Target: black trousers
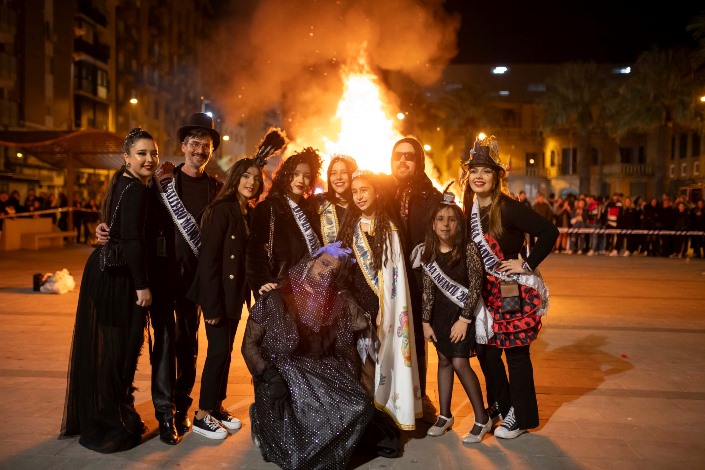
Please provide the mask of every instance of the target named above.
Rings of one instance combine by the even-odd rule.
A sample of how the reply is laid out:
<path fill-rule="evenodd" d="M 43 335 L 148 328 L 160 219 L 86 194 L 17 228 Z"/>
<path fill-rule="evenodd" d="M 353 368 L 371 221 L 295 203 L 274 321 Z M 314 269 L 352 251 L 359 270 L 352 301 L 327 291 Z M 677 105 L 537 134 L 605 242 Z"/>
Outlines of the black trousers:
<path fill-rule="evenodd" d="M 174 399 L 177 412 L 187 412 L 193 401 L 190 396 L 194 386 L 196 377 L 196 363 L 198 352 L 198 331 L 200 324 L 201 313 L 197 305 L 185 298 L 186 291 L 178 293 L 175 302 L 176 321 L 175 340 L 176 372 L 175 394 Z"/>
<path fill-rule="evenodd" d="M 157 419 L 161 421 L 162 417 L 173 416 L 174 412 L 174 397 L 176 370 L 175 341 L 175 327 L 174 300 L 164 293 L 154 290 L 153 295 L 153 302 L 150 308 L 150 320 L 153 331 L 153 345 L 150 357 L 152 371 L 151 376 L 151 387 L 152 399 Z"/>
<path fill-rule="evenodd" d="M 515 416 L 520 429 L 531 429 L 539 426 L 539 416 L 529 346 L 516 347 L 503 349 L 494 346 L 478 345 L 478 358 L 487 383 L 488 391 L 488 402 L 491 395 L 498 404 L 500 412 L 506 417 L 510 408 L 514 407 Z M 502 357 L 503 351 L 506 358 L 507 366 L 506 370 Z M 507 378 L 507 368 L 509 373 Z"/>
<path fill-rule="evenodd" d="M 211 411 L 218 408 L 226 397 L 229 372 L 234 341 L 239 320 L 222 318 L 215 326 L 205 322 L 205 329 L 208 341 L 207 354 L 202 374 L 199 404 L 199 409 Z"/>

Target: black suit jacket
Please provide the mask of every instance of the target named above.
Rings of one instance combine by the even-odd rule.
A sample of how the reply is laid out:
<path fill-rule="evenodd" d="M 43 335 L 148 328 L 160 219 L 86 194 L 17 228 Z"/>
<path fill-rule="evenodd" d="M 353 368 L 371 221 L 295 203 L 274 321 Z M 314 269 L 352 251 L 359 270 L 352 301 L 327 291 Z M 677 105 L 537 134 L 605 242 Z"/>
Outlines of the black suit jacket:
<path fill-rule="evenodd" d="M 225 317 L 236 320 L 240 320 L 243 303 L 250 301 L 250 290 L 246 279 L 245 260 L 248 237 L 245 218 L 242 214 L 238 203 L 234 201 L 221 201 L 214 206 L 207 223 L 202 229 L 202 243 L 195 278 L 187 297 L 193 302 L 201 306 L 205 318 L 210 319 Z"/>

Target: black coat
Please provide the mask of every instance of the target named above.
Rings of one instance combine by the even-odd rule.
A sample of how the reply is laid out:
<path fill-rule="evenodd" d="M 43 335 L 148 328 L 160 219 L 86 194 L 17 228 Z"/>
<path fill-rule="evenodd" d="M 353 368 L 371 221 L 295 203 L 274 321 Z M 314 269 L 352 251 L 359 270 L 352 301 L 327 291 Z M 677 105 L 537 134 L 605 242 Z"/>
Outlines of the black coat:
<path fill-rule="evenodd" d="M 305 256 L 309 254 L 308 246 L 288 204 L 276 197 L 269 196 L 255 207 L 252 217 L 251 236 L 247 251 L 247 279 L 257 299 L 261 286 L 267 283 L 278 283 L 287 272 L 291 268 Z M 270 231 L 270 213 L 274 218 L 274 226 L 271 264 L 269 259 L 268 250 Z M 299 205 L 312 223 L 313 219 L 308 202 L 302 199 Z"/>
<path fill-rule="evenodd" d="M 240 320 L 243 303 L 249 302 L 250 290 L 246 279 L 245 260 L 248 237 L 245 217 L 241 212 L 238 201 L 221 201 L 214 206 L 206 225 L 202 229 L 202 241 L 195 278 L 186 298 L 201 306 L 204 318 L 212 319 L 225 317 L 236 320 Z"/>

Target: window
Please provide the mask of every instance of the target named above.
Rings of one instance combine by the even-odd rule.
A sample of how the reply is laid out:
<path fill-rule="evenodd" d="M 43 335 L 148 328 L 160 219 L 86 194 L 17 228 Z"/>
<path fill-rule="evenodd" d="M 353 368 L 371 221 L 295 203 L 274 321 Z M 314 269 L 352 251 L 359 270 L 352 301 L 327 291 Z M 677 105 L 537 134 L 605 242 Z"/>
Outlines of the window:
<path fill-rule="evenodd" d="M 701 140 L 701 136 L 700 133 L 695 132 L 697 133 L 693 133 L 692 141 L 691 154 L 692 157 L 696 157 L 700 155 Z"/>
<path fill-rule="evenodd" d="M 699 171 L 700 163 L 701 162 L 697 161 L 693 163 L 693 175 L 695 176 L 699 176 L 700 172 Z"/>
<path fill-rule="evenodd" d="M 553 150 L 551 150 L 550 155 L 550 165 L 551 167 L 555 167 L 556 165 L 556 152 Z"/>
<path fill-rule="evenodd" d="M 688 136 L 686 133 L 682 133 L 679 137 L 679 159 L 683 159 L 687 157 L 687 148 Z"/>
<path fill-rule="evenodd" d="M 594 167 L 594 165 L 599 165 L 599 153 L 598 149 L 593 147 L 591 150 L 591 163 Z"/>
<path fill-rule="evenodd" d="M 671 164 L 669 167 L 669 176 L 670 178 L 674 178 L 675 174 L 675 165 Z"/>
<path fill-rule="evenodd" d="M 640 164 L 644 164 L 646 163 L 646 159 L 645 148 L 642 144 L 638 149 L 637 159 L 637 163 Z"/>
<path fill-rule="evenodd" d="M 620 159 L 620 163 L 625 164 L 629 164 L 633 162 L 632 160 L 633 156 L 633 149 L 629 147 L 620 147 L 619 150 Z"/>
<path fill-rule="evenodd" d="M 680 176 L 683 177 L 687 176 L 687 165 L 686 163 L 682 163 L 681 166 Z"/>
<path fill-rule="evenodd" d="M 577 148 L 562 148 L 562 160 L 561 164 L 562 168 L 562 174 L 566 175 L 570 175 L 574 174 L 577 168 Z"/>

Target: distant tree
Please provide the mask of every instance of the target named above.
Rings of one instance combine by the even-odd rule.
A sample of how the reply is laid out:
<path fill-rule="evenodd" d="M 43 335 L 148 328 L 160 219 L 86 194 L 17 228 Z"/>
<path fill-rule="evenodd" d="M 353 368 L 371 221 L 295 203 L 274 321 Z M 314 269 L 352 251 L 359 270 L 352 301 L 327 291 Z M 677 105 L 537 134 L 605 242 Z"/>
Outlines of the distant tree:
<path fill-rule="evenodd" d="M 567 129 L 576 134 L 578 139 L 577 153 L 579 182 L 579 193 L 590 194 L 590 174 L 591 156 L 590 152 L 592 136 L 601 126 L 604 109 L 608 94 L 608 75 L 594 63 L 567 63 L 553 76 L 548 79 L 546 92 L 539 102 L 543 105 L 544 127 L 549 130 Z"/>
<path fill-rule="evenodd" d="M 693 63 L 696 68 L 702 68 L 705 64 L 705 11 L 703 13 L 693 18 L 687 27 L 687 31 L 689 31 L 695 40 L 697 45 L 692 55 Z"/>
<path fill-rule="evenodd" d="M 665 163 L 671 159 L 671 144 L 674 125 L 695 126 L 697 95 L 695 70 L 685 50 L 681 49 L 660 50 L 655 48 L 641 54 L 637 60 L 628 79 L 623 83 L 614 99 L 610 100 L 610 129 L 617 138 L 630 132 L 657 133 L 658 138 L 656 159 L 654 159 L 654 195 L 662 195 L 664 188 Z"/>

